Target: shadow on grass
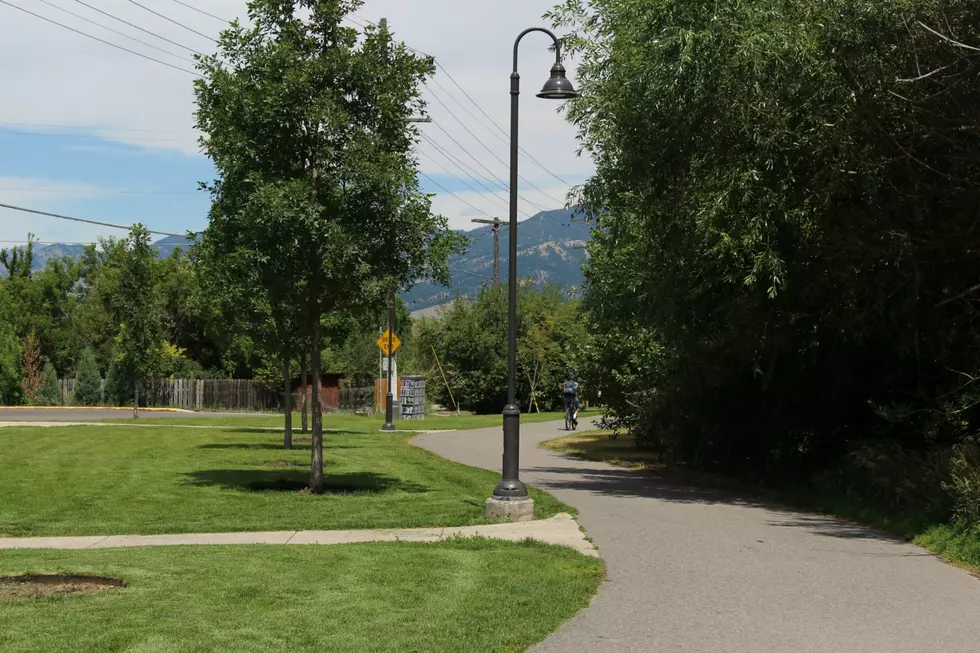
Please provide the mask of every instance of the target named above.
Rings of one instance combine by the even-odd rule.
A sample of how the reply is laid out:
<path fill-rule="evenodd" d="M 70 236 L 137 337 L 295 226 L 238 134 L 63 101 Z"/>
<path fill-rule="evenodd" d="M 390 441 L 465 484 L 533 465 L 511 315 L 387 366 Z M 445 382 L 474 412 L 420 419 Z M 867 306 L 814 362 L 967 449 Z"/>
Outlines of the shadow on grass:
<path fill-rule="evenodd" d="M 277 434 L 282 435 L 285 430 L 281 427 L 228 427 L 221 429 L 227 432 L 233 433 L 254 434 L 264 434 L 262 435 Z M 363 433 L 342 429 L 332 429 L 324 428 L 323 431 L 325 441 L 329 436 L 340 435 L 367 435 Z M 293 438 L 310 438 L 312 434 L 298 431 L 294 431 Z"/>
<path fill-rule="evenodd" d="M 294 470 L 286 469 L 262 470 L 248 469 L 220 469 L 196 471 L 185 475 L 187 483 L 196 486 L 213 486 L 234 490 L 252 492 L 297 492 L 309 487 L 310 474 L 308 470 L 298 469 Z M 344 474 L 327 474 L 326 479 L 326 494 L 375 493 L 395 491 L 411 493 L 423 493 L 429 491 L 428 487 L 415 483 L 371 472 Z"/>
<path fill-rule="evenodd" d="M 219 444 L 210 444 L 198 445 L 198 449 L 219 450 L 265 450 L 286 451 L 281 444 L 255 443 L 221 443 Z M 291 450 L 308 451 L 312 448 L 308 442 L 297 442 L 294 440 Z M 325 441 L 324 448 L 329 450 L 348 449 L 354 449 L 359 447 L 344 445 L 336 445 Z"/>

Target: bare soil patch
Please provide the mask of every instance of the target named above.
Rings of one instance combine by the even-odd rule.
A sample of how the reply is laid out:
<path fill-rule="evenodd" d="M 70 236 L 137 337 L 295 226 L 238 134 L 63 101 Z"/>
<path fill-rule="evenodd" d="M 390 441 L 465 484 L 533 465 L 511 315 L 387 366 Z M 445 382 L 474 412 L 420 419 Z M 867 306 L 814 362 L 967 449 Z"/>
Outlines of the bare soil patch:
<path fill-rule="evenodd" d="M 11 601 L 25 601 L 52 598 L 73 595 L 88 595 L 125 587 L 125 582 L 120 579 L 82 575 L 22 575 L 18 576 L 0 576 L 0 600 Z"/>
<path fill-rule="evenodd" d="M 262 464 L 267 467 L 285 468 L 300 467 L 299 463 L 288 461 L 269 461 Z"/>

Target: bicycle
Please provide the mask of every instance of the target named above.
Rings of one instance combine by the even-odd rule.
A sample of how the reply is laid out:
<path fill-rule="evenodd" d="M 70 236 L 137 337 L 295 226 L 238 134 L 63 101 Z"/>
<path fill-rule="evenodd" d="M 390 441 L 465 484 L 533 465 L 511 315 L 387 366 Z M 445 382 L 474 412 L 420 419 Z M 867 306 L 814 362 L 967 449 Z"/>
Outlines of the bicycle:
<path fill-rule="evenodd" d="M 574 402 L 568 402 L 565 411 L 565 431 L 574 431 L 577 427 L 577 421 L 575 418 L 575 406 Z"/>

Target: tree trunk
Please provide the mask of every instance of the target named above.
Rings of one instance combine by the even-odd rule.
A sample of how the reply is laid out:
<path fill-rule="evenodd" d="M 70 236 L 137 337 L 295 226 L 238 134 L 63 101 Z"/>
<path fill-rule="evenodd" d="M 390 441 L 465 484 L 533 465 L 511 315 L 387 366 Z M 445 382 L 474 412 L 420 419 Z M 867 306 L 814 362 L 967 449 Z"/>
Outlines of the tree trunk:
<path fill-rule="evenodd" d="M 307 383 L 308 377 L 307 373 L 306 354 L 302 353 L 300 358 L 301 374 L 302 397 L 301 406 L 301 413 L 302 431 L 304 434 L 308 433 L 308 411 L 309 395 L 307 387 Z"/>
<path fill-rule="evenodd" d="M 139 378 L 135 376 L 134 381 L 133 417 L 135 419 L 139 417 L 138 412 L 139 390 Z"/>
<path fill-rule="evenodd" d="M 292 407 L 291 379 L 290 358 L 288 352 L 283 354 L 284 408 L 284 443 L 283 447 L 286 451 L 292 449 Z"/>
<path fill-rule="evenodd" d="M 312 393 L 311 391 L 312 415 L 311 477 L 310 489 L 313 493 L 318 494 L 324 492 L 325 484 L 323 468 L 323 443 L 320 380 L 320 318 L 319 311 L 315 309 L 312 321 L 311 371 Z"/>

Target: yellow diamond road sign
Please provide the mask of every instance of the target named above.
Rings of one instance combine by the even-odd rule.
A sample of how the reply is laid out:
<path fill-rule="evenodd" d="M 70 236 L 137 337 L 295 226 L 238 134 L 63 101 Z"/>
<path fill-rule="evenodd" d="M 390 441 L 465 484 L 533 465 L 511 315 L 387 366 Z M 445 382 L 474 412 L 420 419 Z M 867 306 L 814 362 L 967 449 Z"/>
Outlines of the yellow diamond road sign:
<path fill-rule="evenodd" d="M 391 349 L 391 353 L 394 354 L 400 347 L 402 343 L 398 336 L 390 333 L 390 330 L 386 330 L 384 334 L 382 334 L 376 342 L 377 345 L 386 356 L 389 355 L 389 337 L 390 335 Z"/>

